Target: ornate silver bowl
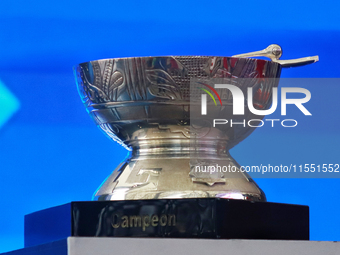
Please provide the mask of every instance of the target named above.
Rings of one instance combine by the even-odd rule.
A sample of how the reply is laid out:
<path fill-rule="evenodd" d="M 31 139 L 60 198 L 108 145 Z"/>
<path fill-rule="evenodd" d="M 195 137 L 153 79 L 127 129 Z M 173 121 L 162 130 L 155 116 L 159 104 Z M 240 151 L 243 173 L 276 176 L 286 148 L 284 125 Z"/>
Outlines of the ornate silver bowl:
<path fill-rule="evenodd" d="M 256 92 L 253 99 L 254 105 L 260 109 L 267 109 L 271 102 L 271 89 L 278 86 L 278 80 L 282 67 L 289 67 L 314 63 L 319 58 L 311 57 L 293 60 L 279 60 L 282 53 L 280 46 L 271 44 L 266 50 L 229 57 L 191 56 L 142 57 L 107 59 L 79 64 L 75 69 L 75 73 L 80 96 L 88 112 L 98 126 L 108 137 L 122 145 L 132 153 L 122 162 L 104 182 L 95 193 L 95 200 L 120 200 L 143 199 L 219 197 L 257 201 L 266 201 L 264 193 L 248 175 L 239 171 L 232 173 L 198 173 L 194 171 L 195 166 L 213 164 L 239 166 L 229 154 L 228 150 L 247 137 L 256 128 L 252 127 L 208 127 L 202 124 L 202 118 L 199 98 L 195 94 L 195 82 L 213 82 L 217 79 L 228 82 L 232 81 L 243 91 L 252 86 Z M 227 102 L 224 107 L 211 111 L 216 118 L 232 118 L 232 99 L 227 89 L 218 89 L 219 94 Z M 249 58 L 255 56 L 271 57 L 271 61 Z M 244 117 L 248 120 L 254 117 L 248 110 Z"/>

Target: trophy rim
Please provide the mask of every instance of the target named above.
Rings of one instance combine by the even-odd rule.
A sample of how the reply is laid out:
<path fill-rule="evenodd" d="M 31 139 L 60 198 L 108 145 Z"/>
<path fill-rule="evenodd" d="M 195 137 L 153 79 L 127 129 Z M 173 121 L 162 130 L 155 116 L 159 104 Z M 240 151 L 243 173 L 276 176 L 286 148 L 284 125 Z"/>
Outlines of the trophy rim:
<path fill-rule="evenodd" d="M 103 61 L 116 60 L 114 61 L 121 60 L 127 60 L 137 58 L 143 59 L 154 58 L 220 58 L 237 59 L 235 60 L 243 59 L 247 59 L 255 61 L 259 61 L 265 63 L 271 63 L 280 64 L 276 62 L 271 60 L 267 60 L 259 58 L 245 57 L 239 57 L 225 56 L 205 55 L 161 55 L 159 56 L 142 56 L 124 57 L 112 58 L 98 59 L 82 62 L 75 65 L 72 67 L 74 68 L 80 65 L 84 65 L 96 61 L 100 62 Z"/>

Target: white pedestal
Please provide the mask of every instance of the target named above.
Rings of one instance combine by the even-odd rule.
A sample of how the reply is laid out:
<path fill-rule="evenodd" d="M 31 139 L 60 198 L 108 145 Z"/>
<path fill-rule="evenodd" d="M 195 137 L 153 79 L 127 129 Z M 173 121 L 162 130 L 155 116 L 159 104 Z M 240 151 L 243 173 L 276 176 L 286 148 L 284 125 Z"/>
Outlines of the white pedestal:
<path fill-rule="evenodd" d="M 265 240 L 225 240 L 191 239 L 144 238 L 119 238 L 69 237 L 68 239 L 5 253 L 2 255 L 117 255 L 179 255 L 220 255 L 279 255 L 340 255 L 340 242 L 302 241 L 287 241 Z"/>

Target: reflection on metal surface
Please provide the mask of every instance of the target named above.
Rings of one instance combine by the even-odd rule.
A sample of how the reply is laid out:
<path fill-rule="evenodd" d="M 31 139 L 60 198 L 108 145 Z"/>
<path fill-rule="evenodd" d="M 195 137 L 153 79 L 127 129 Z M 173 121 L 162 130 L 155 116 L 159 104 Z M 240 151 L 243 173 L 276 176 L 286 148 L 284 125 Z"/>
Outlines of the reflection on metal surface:
<path fill-rule="evenodd" d="M 207 84 L 214 79 L 236 80 L 236 85 L 243 90 L 252 86 L 254 90 L 253 103 L 259 110 L 270 107 L 272 87 L 277 87 L 282 65 L 277 60 L 273 61 L 246 58 L 194 56 L 172 56 L 168 57 L 142 57 L 99 60 L 80 64 L 75 69 L 78 90 L 83 102 L 94 121 L 108 137 L 131 151 L 131 156 L 127 159 L 113 172 L 96 192 L 95 198 L 101 200 L 124 200 L 174 198 L 224 197 L 257 201 L 265 201 L 264 193 L 249 176 L 239 171 L 214 175 L 193 172 L 193 165 L 196 161 L 205 164 L 231 165 L 239 169 L 239 165 L 229 154 L 228 150 L 247 137 L 256 128 L 244 128 L 234 127 L 227 129 L 223 127 L 218 128 L 196 120 L 196 116 L 201 114 L 201 107 L 192 107 L 191 103 L 200 104 L 201 89 L 197 96 L 190 87 L 191 83 L 198 81 Z M 222 110 L 214 112 L 216 118 L 228 116 L 232 118 L 232 98 L 228 89 L 219 89 L 219 94 L 224 101 Z M 271 52 L 279 57 L 281 53 L 275 48 Z M 249 119 L 252 115 L 248 113 L 245 118 Z"/>
<path fill-rule="evenodd" d="M 234 55 L 233 57 L 241 58 L 254 57 L 265 57 L 270 58 L 273 62 L 277 62 L 278 63 L 283 67 L 292 67 L 305 65 L 314 63 L 318 61 L 319 57 L 318 56 L 306 57 L 297 59 L 285 60 L 279 60 L 282 55 L 282 49 L 279 45 L 275 44 L 271 44 L 273 45 L 269 45 L 266 49 L 259 51 L 252 52 L 243 54 Z"/>

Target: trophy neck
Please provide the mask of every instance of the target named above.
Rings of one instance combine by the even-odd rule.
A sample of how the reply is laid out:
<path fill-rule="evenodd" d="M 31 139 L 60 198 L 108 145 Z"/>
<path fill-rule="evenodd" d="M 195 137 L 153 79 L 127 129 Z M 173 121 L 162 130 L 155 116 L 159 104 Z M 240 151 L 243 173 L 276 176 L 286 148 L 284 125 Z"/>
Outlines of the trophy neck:
<path fill-rule="evenodd" d="M 212 127 L 208 128 L 189 125 L 151 125 L 138 125 L 124 126 L 125 133 L 117 133 L 125 135 L 120 137 L 122 144 L 131 150 L 130 157 L 125 159 L 109 177 L 97 191 L 94 198 L 100 200 L 129 200 L 148 199 L 183 198 L 218 197 L 240 199 L 255 201 L 265 201 L 265 195 L 246 173 L 239 171 L 239 165 L 228 153 L 231 143 L 227 133 Z M 212 166 L 218 169 L 235 169 L 230 172 L 212 172 L 204 170 Z"/>
<path fill-rule="evenodd" d="M 226 148 L 227 141 L 223 139 L 206 140 L 198 139 L 177 139 L 160 138 L 156 139 L 139 140 L 131 141 L 129 144 L 132 149 L 132 153 L 131 154 L 132 158 L 140 158 L 138 159 L 146 158 L 173 158 L 171 157 L 180 158 L 200 158 L 219 159 L 228 158 L 229 154 Z"/>

